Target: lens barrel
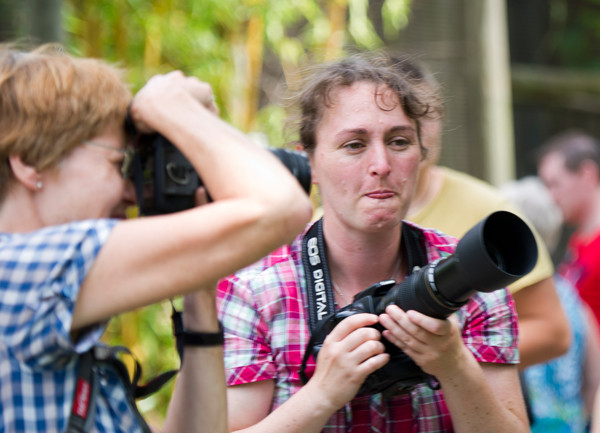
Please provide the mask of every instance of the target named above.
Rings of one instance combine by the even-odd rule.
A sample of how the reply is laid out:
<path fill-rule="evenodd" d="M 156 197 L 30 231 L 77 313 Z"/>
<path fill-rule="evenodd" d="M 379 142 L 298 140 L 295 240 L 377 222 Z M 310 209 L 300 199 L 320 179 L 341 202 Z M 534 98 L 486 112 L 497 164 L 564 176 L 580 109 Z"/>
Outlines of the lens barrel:
<path fill-rule="evenodd" d="M 468 231 L 458 244 L 454 254 L 426 266 L 413 273 L 401 283 L 393 286 L 377 305 L 377 314 L 382 313 L 388 305 L 395 304 L 404 310 L 415 310 L 433 317 L 444 318 L 462 306 L 476 292 L 491 292 L 511 284 L 531 271 L 537 261 L 537 247 L 534 235 L 524 221 L 514 214 L 506 211 L 498 211 L 491 214 Z"/>

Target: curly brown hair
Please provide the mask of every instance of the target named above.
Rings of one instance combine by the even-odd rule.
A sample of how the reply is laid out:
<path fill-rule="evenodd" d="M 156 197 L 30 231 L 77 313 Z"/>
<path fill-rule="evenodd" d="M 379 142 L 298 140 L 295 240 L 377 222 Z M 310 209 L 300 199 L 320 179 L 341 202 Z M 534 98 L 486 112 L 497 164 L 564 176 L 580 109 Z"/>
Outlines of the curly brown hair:
<path fill-rule="evenodd" d="M 307 153 L 312 153 L 316 145 L 316 129 L 325 109 L 332 106 L 332 92 L 340 87 L 349 87 L 358 82 L 371 82 L 377 86 L 375 98 L 383 110 L 395 109 L 395 107 L 381 106 L 381 99 L 376 95 L 385 89 L 392 90 L 404 112 L 410 119 L 415 121 L 422 155 L 424 158 L 427 152 L 420 139 L 420 119 L 427 117 L 439 117 L 443 111 L 441 99 L 438 92 L 428 86 L 423 86 L 419 78 L 414 75 L 410 69 L 396 63 L 409 60 L 395 58 L 384 52 L 357 53 L 340 60 L 309 67 L 300 83 L 299 90 L 288 98 L 289 109 L 297 111 L 288 119 L 288 129 L 297 131 L 299 143 Z"/>

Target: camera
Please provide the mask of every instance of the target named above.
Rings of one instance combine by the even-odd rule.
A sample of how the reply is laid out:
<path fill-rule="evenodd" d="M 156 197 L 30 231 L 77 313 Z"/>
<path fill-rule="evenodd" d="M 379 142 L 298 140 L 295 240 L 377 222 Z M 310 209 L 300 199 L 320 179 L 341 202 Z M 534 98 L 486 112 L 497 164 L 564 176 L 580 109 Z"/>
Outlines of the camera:
<path fill-rule="evenodd" d="M 148 134 L 137 136 L 136 150 L 133 162 L 133 177 L 139 209 L 142 215 L 151 215 L 171 213 L 191 208 L 195 205 L 194 195 L 197 188 L 203 185 L 202 181 L 191 164 L 177 147 L 160 134 Z M 309 194 L 311 187 L 311 174 L 310 165 L 307 157 L 303 152 L 293 151 L 281 148 L 268 148 L 272 153 L 288 168 L 300 183 L 304 190 Z M 207 192 L 210 201 L 210 196 Z"/>
<path fill-rule="evenodd" d="M 530 272 L 537 260 L 537 246 L 534 236 L 526 223 L 517 216 L 507 211 L 498 211 L 491 214 L 469 230 L 459 242 L 454 253 L 417 269 L 398 285 L 393 279 L 376 283 L 355 296 L 351 304 L 339 310 L 321 323 L 315 336 L 319 343 L 307 348 L 316 359 L 325 337 L 341 320 L 354 314 L 365 313 L 382 314 L 388 305 L 395 304 L 405 311 L 414 310 L 432 317 L 444 319 L 467 303 L 470 297 L 477 292 L 491 292 L 504 287 Z M 415 385 L 426 382 L 435 388 L 435 378 L 426 374 L 398 347 L 383 339 L 390 361 L 384 366 L 367 377 L 357 395 L 367 395 L 388 391 L 398 393 L 410 391 Z M 382 325 L 374 325 L 376 329 L 383 331 Z"/>

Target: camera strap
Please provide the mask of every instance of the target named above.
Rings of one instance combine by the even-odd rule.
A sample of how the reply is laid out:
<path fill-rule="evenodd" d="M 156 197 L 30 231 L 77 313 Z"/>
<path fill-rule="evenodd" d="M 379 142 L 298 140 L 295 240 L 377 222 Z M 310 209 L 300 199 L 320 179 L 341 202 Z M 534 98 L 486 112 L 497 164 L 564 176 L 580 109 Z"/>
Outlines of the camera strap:
<path fill-rule="evenodd" d="M 144 432 L 150 433 L 150 429 L 137 408 L 136 400 L 145 398 L 161 389 L 165 384 L 180 371 L 175 369 L 166 371 L 152 378 L 144 385 L 138 384 L 142 374 L 142 366 L 129 349 L 123 346 L 110 346 L 103 344 L 98 344 L 80 356 L 77 374 L 76 385 L 71 412 L 66 433 L 84 433 L 90 430 L 98 392 L 98 374 L 100 368 L 109 368 L 118 375 L 125 389 L 129 403 L 133 412 Z M 171 300 L 173 332 L 180 361 L 183 362 L 184 350 L 184 345 L 201 346 L 223 345 L 223 330 L 219 323 L 220 329 L 217 333 L 203 333 L 187 331 L 183 326 L 182 315 L 181 311 L 177 311 Z M 120 360 L 118 355 L 128 355 L 133 359 L 134 369 L 131 378 L 125 364 Z"/>
<path fill-rule="evenodd" d="M 302 258 L 307 284 L 307 292 L 309 320 L 309 325 L 311 336 L 304 354 L 303 361 L 299 373 L 302 383 L 306 384 L 308 380 L 305 371 L 308 360 L 313 353 L 313 347 L 322 344 L 327 334 L 326 327 L 329 318 L 333 316 L 336 310 L 333 289 L 326 257 L 326 246 L 323 231 L 323 219 L 321 218 L 312 225 L 304 235 L 302 243 Z M 403 222 L 400 248 L 406 258 L 410 274 L 415 269 L 427 265 L 427 255 L 422 231 L 416 227 Z"/>
<path fill-rule="evenodd" d="M 307 292 L 309 316 L 309 325 L 312 333 L 314 331 L 318 323 L 326 317 L 335 313 L 335 301 L 326 256 L 326 248 L 321 218 L 311 226 L 303 238 L 302 249 L 302 259 L 308 286 Z"/>
<path fill-rule="evenodd" d="M 129 404 L 143 431 L 149 433 L 150 429 L 138 410 L 135 399 L 144 397 L 156 391 L 176 373 L 166 372 L 152 380 L 145 386 L 137 385 L 141 375 L 141 366 L 137 360 L 127 348 L 122 346 L 110 346 L 103 344 L 98 344 L 80 356 L 75 390 L 72 408 L 66 432 L 71 433 L 83 433 L 89 431 L 94 420 L 93 416 L 99 391 L 98 383 L 98 375 L 101 368 L 110 369 L 119 377 L 125 388 Z M 133 377 L 129 378 L 129 373 L 124 363 L 118 358 L 119 354 L 130 355 L 134 361 Z"/>

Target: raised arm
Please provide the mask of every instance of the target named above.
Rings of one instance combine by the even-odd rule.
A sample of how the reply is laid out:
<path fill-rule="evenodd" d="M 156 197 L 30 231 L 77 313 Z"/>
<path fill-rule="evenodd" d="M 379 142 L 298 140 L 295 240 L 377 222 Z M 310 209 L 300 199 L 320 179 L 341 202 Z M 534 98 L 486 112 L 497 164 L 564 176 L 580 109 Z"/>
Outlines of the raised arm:
<path fill-rule="evenodd" d="M 188 293 L 249 264 L 290 240 L 302 229 L 311 216 L 311 204 L 297 181 L 279 161 L 267 151 L 258 147 L 243 134 L 216 116 L 210 86 L 194 78 L 176 72 L 154 78 L 135 96 L 131 107 L 132 118 L 141 131 L 158 131 L 174 143 L 187 157 L 200 175 L 215 201 L 208 205 L 169 215 L 123 221 L 115 227 L 84 282 L 75 307 L 73 329 L 99 322 L 119 313 L 137 308 L 175 295 Z"/>

